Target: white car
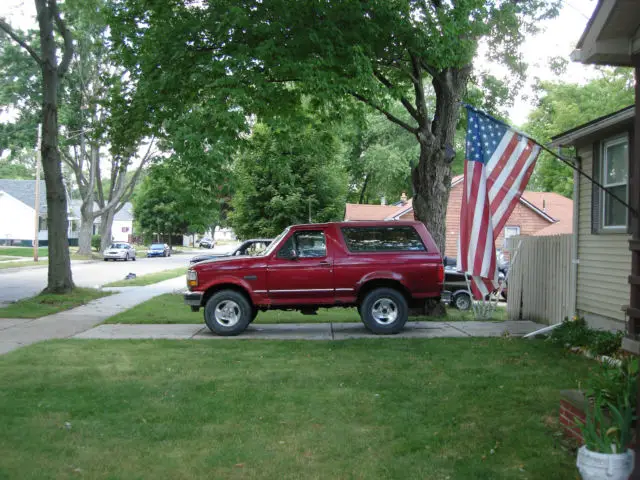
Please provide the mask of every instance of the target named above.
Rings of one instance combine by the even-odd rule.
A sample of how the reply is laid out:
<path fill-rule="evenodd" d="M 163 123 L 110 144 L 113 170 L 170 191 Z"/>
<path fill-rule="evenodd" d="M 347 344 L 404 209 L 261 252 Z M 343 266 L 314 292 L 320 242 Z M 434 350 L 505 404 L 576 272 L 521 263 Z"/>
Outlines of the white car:
<path fill-rule="evenodd" d="M 136 261 L 136 253 L 134 248 L 129 243 L 123 242 L 118 242 L 110 245 L 109 249 L 106 249 L 103 255 L 104 257 L 104 261 L 111 260 L 115 261 L 120 259 L 126 261 L 130 260 Z"/>

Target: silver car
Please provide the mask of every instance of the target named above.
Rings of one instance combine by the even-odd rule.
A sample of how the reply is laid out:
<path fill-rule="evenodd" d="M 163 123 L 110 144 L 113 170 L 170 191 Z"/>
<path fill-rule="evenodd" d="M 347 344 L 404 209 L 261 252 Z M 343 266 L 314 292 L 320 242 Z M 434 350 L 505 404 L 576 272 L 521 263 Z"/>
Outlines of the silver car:
<path fill-rule="evenodd" d="M 131 260 L 136 261 L 136 253 L 134 248 L 129 243 L 123 242 L 117 242 L 112 244 L 111 244 L 109 248 L 105 250 L 104 255 L 104 261 L 111 260 L 122 260 L 126 261 Z"/>

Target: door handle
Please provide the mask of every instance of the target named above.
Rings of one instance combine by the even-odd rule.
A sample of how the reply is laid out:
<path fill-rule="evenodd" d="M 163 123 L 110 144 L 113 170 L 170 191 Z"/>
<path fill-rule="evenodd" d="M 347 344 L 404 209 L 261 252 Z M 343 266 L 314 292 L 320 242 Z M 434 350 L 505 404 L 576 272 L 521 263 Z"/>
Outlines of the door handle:
<path fill-rule="evenodd" d="M 325 267 L 330 267 L 331 265 L 332 264 L 328 261 L 321 261 L 319 264 L 320 266 Z"/>

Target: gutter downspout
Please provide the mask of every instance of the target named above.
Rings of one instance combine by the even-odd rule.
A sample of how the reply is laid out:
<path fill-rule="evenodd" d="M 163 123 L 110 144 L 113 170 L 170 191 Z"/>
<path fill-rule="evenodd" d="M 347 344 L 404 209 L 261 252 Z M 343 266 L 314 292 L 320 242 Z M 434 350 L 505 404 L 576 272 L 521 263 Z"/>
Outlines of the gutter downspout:
<path fill-rule="evenodd" d="M 573 223 L 572 254 L 571 277 L 571 290 L 570 315 L 575 315 L 577 308 L 577 280 L 579 260 L 578 256 L 579 232 L 580 197 L 580 176 L 577 170 L 574 170 L 573 207 Z M 580 171 L 582 168 L 582 158 L 577 154 L 575 161 L 578 168 Z"/>

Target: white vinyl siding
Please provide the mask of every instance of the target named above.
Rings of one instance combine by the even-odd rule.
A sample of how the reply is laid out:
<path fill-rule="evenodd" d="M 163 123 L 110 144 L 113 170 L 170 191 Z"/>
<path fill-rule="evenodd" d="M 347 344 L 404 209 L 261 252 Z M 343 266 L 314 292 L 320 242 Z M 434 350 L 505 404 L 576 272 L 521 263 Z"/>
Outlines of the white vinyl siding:
<path fill-rule="evenodd" d="M 623 329 L 625 317 L 622 307 L 629 304 L 629 286 L 626 280 L 630 274 L 631 256 L 628 245 L 629 235 L 602 230 L 598 233 L 592 233 L 592 184 L 584 177 L 580 175 L 578 223 L 578 245 L 577 292 L 576 307 L 579 314 L 583 315 L 593 323 L 601 325 L 608 320 L 613 320 L 613 326 Z M 590 176 L 593 171 L 593 144 L 579 149 L 578 154 L 582 159 L 582 170 Z"/>

